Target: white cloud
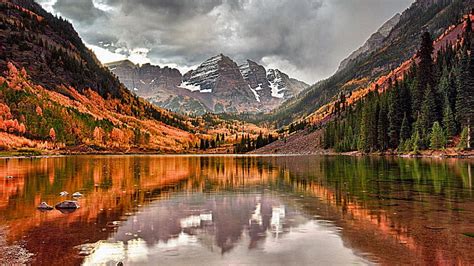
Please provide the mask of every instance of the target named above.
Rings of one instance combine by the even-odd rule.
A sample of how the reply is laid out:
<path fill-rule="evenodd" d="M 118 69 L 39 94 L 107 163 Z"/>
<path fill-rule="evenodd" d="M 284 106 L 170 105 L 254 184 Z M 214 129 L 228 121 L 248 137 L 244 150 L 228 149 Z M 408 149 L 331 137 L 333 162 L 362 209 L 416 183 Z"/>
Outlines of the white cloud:
<path fill-rule="evenodd" d="M 117 61 L 123 60 L 127 58 L 125 55 L 111 52 L 108 50 L 98 46 L 94 45 L 87 44 L 87 47 L 91 49 L 95 54 L 97 57 L 103 64 L 112 62 Z"/>

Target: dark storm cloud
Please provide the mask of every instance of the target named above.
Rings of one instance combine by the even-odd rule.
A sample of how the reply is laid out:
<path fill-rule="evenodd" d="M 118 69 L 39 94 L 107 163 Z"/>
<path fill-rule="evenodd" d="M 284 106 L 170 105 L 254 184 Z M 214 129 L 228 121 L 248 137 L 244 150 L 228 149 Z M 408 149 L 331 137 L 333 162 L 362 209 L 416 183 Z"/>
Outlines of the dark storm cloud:
<path fill-rule="evenodd" d="M 333 74 L 341 60 L 358 47 L 382 24 L 396 13 L 406 8 L 414 0 L 255 0 L 202 0 L 198 1 L 186 0 L 41 0 L 42 4 L 54 2 L 53 9 L 61 15 L 71 20 L 87 43 L 105 48 L 111 51 L 129 55 L 134 48 L 145 48 L 149 51 L 147 55 L 154 64 L 176 64 L 183 67 L 196 65 L 209 57 L 219 53 L 224 53 L 240 61 L 249 58 L 271 67 L 277 67 L 309 83 Z"/>
<path fill-rule="evenodd" d="M 59 12 L 65 17 L 75 22 L 85 23 L 90 24 L 94 22 L 97 18 L 102 16 L 106 16 L 105 12 L 102 11 L 94 6 L 92 0 L 62 0 L 56 2 L 52 7 Z"/>
<path fill-rule="evenodd" d="M 197 14 L 207 13 L 213 9 L 213 8 L 222 4 L 222 0 L 202 0 L 198 1 L 192 0 L 158 0 L 154 1 L 144 0 L 108 0 L 103 2 L 112 6 L 120 7 L 123 13 L 127 13 L 140 6 L 149 10 L 157 12 L 161 14 L 176 18 L 190 16 Z"/>

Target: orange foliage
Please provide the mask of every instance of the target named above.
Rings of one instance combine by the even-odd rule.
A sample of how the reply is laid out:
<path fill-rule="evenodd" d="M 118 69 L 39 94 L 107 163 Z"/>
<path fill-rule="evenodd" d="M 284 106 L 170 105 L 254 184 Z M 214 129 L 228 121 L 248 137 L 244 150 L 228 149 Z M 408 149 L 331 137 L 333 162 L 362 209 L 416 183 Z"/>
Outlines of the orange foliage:
<path fill-rule="evenodd" d="M 55 128 L 50 128 L 49 135 L 49 136 L 53 142 L 54 141 L 56 140 L 56 133 L 54 129 Z"/>
<path fill-rule="evenodd" d="M 36 109 L 36 113 L 38 116 L 42 116 L 43 114 L 42 108 L 39 106 L 37 106 Z"/>
<path fill-rule="evenodd" d="M 112 141 L 119 143 L 124 143 L 125 141 L 125 135 L 123 131 L 119 129 L 114 127 L 110 134 L 110 137 Z"/>
<path fill-rule="evenodd" d="M 96 142 L 101 144 L 103 143 L 104 131 L 101 127 L 95 127 L 93 133 L 93 137 Z"/>

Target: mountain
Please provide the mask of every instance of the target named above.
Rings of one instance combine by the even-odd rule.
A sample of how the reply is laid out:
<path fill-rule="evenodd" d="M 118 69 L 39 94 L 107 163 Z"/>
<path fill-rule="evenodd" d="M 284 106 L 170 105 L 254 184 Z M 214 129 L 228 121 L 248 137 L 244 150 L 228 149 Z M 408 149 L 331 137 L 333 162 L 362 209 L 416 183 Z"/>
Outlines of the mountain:
<path fill-rule="evenodd" d="M 474 34 L 472 33 L 474 17 L 474 1 L 439 2 L 435 1 L 416 1 L 402 16 L 400 22 L 404 24 L 403 28 L 395 27 L 387 38 L 404 38 L 406 42 L 399 42 L 397 47 L 385 44 L 365 59 L 361 59 L 341 72 L 357 70 L 367 76 L 359 76 L 342 85 L 337 96 L 325 101 L 324 105 L 308 115 L 295 121 L 281 131 L 287 134 L 284 140 L 277 141 L 255 152 L 258 153 L 321 153 L 325 149 L 331 149 L 337 152 L 358 152 L 419 153 L 430 154 L 434 151 L 445 156 L 472 156 L 472 152 L 467 151 L 472 138 L 474 94 Z M 387 72 L 377 69 L 365 68 L 380 60 L 387 59 L 386 51 L 395 52 L 400 47 L 411 48 L 413 42 L 402 33 L 417 32 L 413 25 L 417 25 L 423 31 L 416 35 L 419 39 L 414 52 L 410 52 L 407 59 Z M 321 90 L 317 93 L 329 95 L 328 84 L 334 84 L 333 77 L 314 86 Z M 303 92 L 305 98 L 313 92 Z M 428 21 L 415 19 L 431 17 Z M 444 29 L 438 28 L 441 24 L 447 24 Z M 344 77 L 341 73 L 334 77 Z M 395 64 L 389 61 L 385 64 Z M 399 57 L 406 56 L 399 53 Z"/>
<path fill-rule="evenodd" d="M 168 89 L 176 87 L 182 82 L 182 76 L 179 70 L 167 67 L 162 68 L 158 66 L 147 64 L 140 66 L 134 64 L 128 60 L 124 60 L 107 64 L 106 65 L 113 73 L 120 77 L 121 82 L 127 86 L 131 90 L 140 96 L 145 98 L 159 94 L 163 94 L 167 96 L 173 93 L 173 90 Z M 140 88 L 140 92 L 138 92 L 138 88 Z"/>
<path fill-rule="evenodd" d="M 193 133 L 195 129 L 188 117 L 177 115 L 152 105 L 133 94 L 106 68 L 102 66 L 95 56 L 84 44 L 70 23 L 47 12 L 32 0 L 0 1 L 0 81 L 0 149 L 8 149 L 17 148 L 82 150 L 87 151 L 92 149 L 105 150 L 128 150 L 181 151 L 196 139 Z"/>
<path fill-rule="evenodd" d="M 309 85 L 305 83 L 291 78 L 286 74 L 276 69 L 266 69 L 262 66 L 250 60 L 240 66 L 227 56 L 220 54 L 206 60 L 195 69 L 181 75 L 177 69 L 163 68 L 147 64 L 141 66 L 135 65 L 128 60 L 106 64 L 113 73 L 117 75 L 124 84 L 134 93 L 159 106 L 175 112 L 199 115 L 209 112 L 217 113 L 228 112 L 261 112 L 273 110 L 285 101 L 292 98 Z"/>
<path fill-rule="evenodd" d="M 285 102 L 273 112 L 265 116 L 255 117 L 254 121 L 272 121 L 279 127 L 287 125 L 305 118 L 321 108 L 320 112 L 324 112 L 323 107 L 332 101 L 336 100 L 343 95 L 348 95 L 355 90 L 366 87 L 378 78 L 387 74 L 407 61 L 416 53 L 420 40 L 421 34 L 426 31 L 431 32 L 435 39 L 443 33 L 445 29 L 458 22 L 459 17 L 474 6 L 474 0 L 417 0 L 406 10 L 401 15 L 399 21 L 391 30 L 387 37 L 380 43 L 376 49 L 368 54 L 363 53 L 348 62 L 346 67 L 342 69 L 332 76 L 313 85 L 303 91 L 296 97 Z"/>
<path fill-rule="evenodd" d="M 399 12 L 381 26 L 375 33 L 371 35 L 369 39 L 365 42 L 363 46 L 353 52 L 345 59 L 341 62 L 338 71 L 340 71 L 346 67 L 350 62 L 356 59 L 360 59 L 361 57 L 369 54 L 379 48 L 382 44 L 385 38 L 389 35 L 391 31 L 396 25 L 400 21 L 401 15 Z"/>

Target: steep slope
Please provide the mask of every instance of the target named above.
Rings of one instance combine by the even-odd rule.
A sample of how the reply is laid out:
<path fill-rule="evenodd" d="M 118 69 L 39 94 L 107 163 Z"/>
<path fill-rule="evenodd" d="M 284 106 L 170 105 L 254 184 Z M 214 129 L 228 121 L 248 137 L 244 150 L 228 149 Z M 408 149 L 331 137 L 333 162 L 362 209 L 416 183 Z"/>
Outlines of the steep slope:
<path fill-rule="evenodd" d="M 385 38 L 389 35 L 392 30 L 400 20 L 401 14 L 398 13 L 386 22 L 373 34 L 370 37 L 361 47 L 352 53 L 345 59 L 341 62 L 338 71 L 340 71 L 346 67 L 352 60 L 360 59 L 364 56 L 366 56 L 372 52 L 378 49 L 382 44 Z"/>
<path fill-rule="evenodd" d="M 108 149 L 115 147 L 122 150 L 134 148 L 173 151 L 183 150 L 194 137 L 190 132 L 194 130 L 187 118 L 173 114 L 153 106 L 130 93 L 108 70 L 100 64 L 94 55 L 83 43 L 71 24 L 48 13 L 32 0 L 21 0 L 9 1 L 1 0 L 0 5 L 0 79 L 0 103 L 2 111 L 0 113 L 0 146 L 7 149 L 14 147 L 59 148 L 83 146 L 87 149 L 93 146 L 99 149 Z"/>
<path fill-rule="evenodd" d="M 429 34 L 422 35 L 424 40 L 416 54 L 395 69 L 363 87 L 358 88 L 348 94 L 341 94 L 341 98 L 333 100 L 299 122 L 291 125 L 283 141 L 277 141 L 255 152 L 260 153 L 316 153 L 327 152 L 322 149 L 333 149 L 338 152 L 349 152 L 353 151 L 368 152 L 410 153 L 440 156 L 473 156 L 473 150 L 469 151 L 469 136 L 474 114 L 472 110 L 474 99 L 473 81 L 474 73 L 473 61 L 474 37 L 472 30 L 474 26 L 474 8 L 470 15 L 458 16 L 462 19 L 457 24 L 449 26 L 431 45 Z M 432 77 L 432 83 L 427 83 L 423 86 L 419 80 L 426 76 Z M 423 53 L 431 56 L 422 57 Z"/>
<path fill-rule="evenodd" d="M 141 97 L 158 106 L 178 113 L 187 114 L 202 115 L 211 111 L 198 100 L 194 98 L 195 94 L 186 89 L 178 87 L 182 82 L 182 76 L 179 70 L 167 67 L 161 67 L 156 65 L 146 64 L 140 66 L 132 63 L 128 60 L 124 60 L 106 64 L 110 71 L 119 77 L 120 81 L 131 91 L 136 95 Z"/>
<path fill-rule="evenodd" d="M 474 0 L 417 0 L 412 6 L 402 13 L 400 20 L 384 40 L 378 49 L 366 56 L 352 60 L 346 67 L 328 79 L 319 82 L 304 91 L 296 98 L 286 102 L 269 116 L 263 117 L 259 120 L 274 121 L 277 126 L 282 126 L 301 119 L 314 112 L 329 102 L 336 99 L 338 95 L 347 94 L 354 90 L 368 86 L 372 80 L 373 81 L 389 72 L 409 59 L 415 54 L 421 34 L 425 31 L 429 31 L 436 37 L 440 36 L 447 27 L 457 23 L 458 18 L 474 6 Z"/>
<path fill-rule="evenodd" d="M 176 69 L 164 68 L 147 64 L 141 66 L 135 65 L 127 60 L 107 64 L 110 70 L 119 77 L 124 84 L 135 94 L 144 98 L 157 105 L 175 112 L 197 115 L 202 115 L 208 112 L 220 113 L 225 112 L 259 112 L 273 110 L 287 100 L 292 98 L 309 85 L 290 77 L 279 70 L 266 69 L 261 65 L 249 60 L 244 64 L 239 66 L 230 58 L 222 54 L 210 58 L 195 69 L 190 71 L 183 76 Z"/>
<path fill-rule="evenodd" d="M 166 97 L 174 93 L 173 89 L 182 83 L 182 76 L 179 70 L 167 67 L 162 68 L 159 66 L 149 64 L 145 64 L 141 66 L 136 65 L 127 60 L 105 64 L 113 73 L 119 77 L 121 82 L 128 88 L 141 97 L 147 98 L 153 96 Z"/>
<path fill-rule="evenodd" d="M 291 78 L 286 74 L 277 69 L 269 69 L 267 70 L 262 66 L 251 60 L 247 60 L 247 62 L 239 67 L 242 75 L 254 93 L 264 105 L 263 110 L 267 111 L 276 108 L 285 101 L 294 97 L 303 90 L 308 87 L 308 84 L 295 79 Z"/>
<path fill-rule="evenodd" d="M 295 97 L 308 86 L 307 84 L 298 80 L 291 78 L 286 74 L 277 69 L 269 69 L 267 72 L 267 78 L 270 83 L 270 86 L 272 90 L 272 96 L 277 98 L 284 99 L 290 99 Z"/>
<path fill-rule="evenodd" d="M 246 83 L 241 74 L 238 66 L 233 60 L 221 54 L 204 61 L 197 69 L 190 71 L 183 76 L 183 82 L 179 87 L 187 89 L 193 92 L 198 92 L 202 102 L 210 109 L 215 112 L 226 112 L 258 111 L 259 100 Z M 205 96 L 208 92 L 209 96 Z"/>

